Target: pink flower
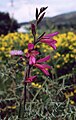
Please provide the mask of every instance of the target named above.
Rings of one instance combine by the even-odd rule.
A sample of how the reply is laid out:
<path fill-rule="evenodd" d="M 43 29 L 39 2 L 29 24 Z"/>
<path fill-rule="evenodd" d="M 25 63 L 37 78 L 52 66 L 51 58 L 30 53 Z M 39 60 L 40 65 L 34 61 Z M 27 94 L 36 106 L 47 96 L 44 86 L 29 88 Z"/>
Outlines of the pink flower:
<path fill-rule="evenodd" d="M 36 60 L 36 58 L 35 58 L 37 54 L 38 56 L 39 52 L 35 50 L 34 49 L 34 45 L 31 43 L 29 43 L 28 46 L 28 53 L 27 51 L 26 56 L 29 60 L 29 63 L 30 65 L 35 64 Z"/>
<path fill-rule="evenodd" d="M 50 69 L 52 67 L 46 64 L 38 64 L 44 62 L 50 59 L 50 56 L 49 55 L 47 56 L 36 61 L 37 62 L 33 65 L 36 67 L 40 69 L 44 74 L 48 76 L 49 75 L 50 75 L 48 71 L 48 69 Z"/>
<path fill-rule="evenodd" d="M 50 75 L 48 71 L 48 69 L 52 68 L 48 65 L 44 64 L 35 64 L 34 66 L 40 69 L 45 75 L 49 76 Z"/>
<path fill-rule="evenodd" d="M 54 49 L 56 49 L 56 45 L 54 45 L 58 42 L 57 41 L 53 39 L 53 35 L 54 36 L 58 34 L 58 32 L 53 32 L 55 33 L 48 34 L 43 36 L 40 41 L 41 42 L 45 43 L 50 46 Z"/>
<path fill-rule="evenodd" d="M 28 50 L 33 50 L 34 48 L 34 44 L 30 43 L 28 45 Z"/>
<path fill-rule="evenodd" d="M 23 52 L 20 50 L 11 50 L 10 53 L 11 56 L 18 56 L 23 55 Z"/>
<path fill-rule="evenodd" d="M 26 78 L 25 82 L 30 83 L 35 80 L 37 76 L 31 76 L 28 78 Z"/>

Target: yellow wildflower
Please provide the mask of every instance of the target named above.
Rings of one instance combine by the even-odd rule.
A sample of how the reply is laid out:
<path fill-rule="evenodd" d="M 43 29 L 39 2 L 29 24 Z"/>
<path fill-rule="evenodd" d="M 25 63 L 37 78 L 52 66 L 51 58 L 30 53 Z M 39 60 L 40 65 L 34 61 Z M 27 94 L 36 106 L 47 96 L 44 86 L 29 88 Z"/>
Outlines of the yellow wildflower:
<path fill-rule="evenodd" d="M 28 49 L 24 49 L 24 53 L 27 53 L 28 51 Z"/>
<path fill-rule="evenodd" d="M 70 94 L 70 97 L 75 95 L 74 94 L 72 91 Z"/>
<path fill-rule="evenodd" d="M 37 83 L 31 82 L 33 83 L 31 83 L 33 87 L 40 88 L 41 88 L 41 85 Z"/>
<path fill-rule="evenodd" d="M 0 50 L 3 51 L 5 50 L 5 47 L 1 47 Z"/>
<path fill-rule="evenodd" d="M 44 49 L 44 53 L 45 52 L 48 50 Z"/>
<path fill-rule="evenodd" d="M 76 89 L 75 88 L 74 93 L 76 93 Z"/>
<path fill-rule="evenodd" d="M 72 100 L 70 100 L 70 104 L 73 105 L 76 103 Z"/>

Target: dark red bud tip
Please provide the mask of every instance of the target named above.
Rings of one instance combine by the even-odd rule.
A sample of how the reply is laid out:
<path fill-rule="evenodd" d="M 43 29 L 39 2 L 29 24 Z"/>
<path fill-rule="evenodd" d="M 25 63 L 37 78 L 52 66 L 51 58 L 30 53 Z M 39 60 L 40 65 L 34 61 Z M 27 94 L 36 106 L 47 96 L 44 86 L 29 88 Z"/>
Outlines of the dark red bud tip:
<path fill-rule="evenodd" d="M 41 13 L 47 9 L 48 7 L 49 6 L 40 8 L 40 13 Z"/>
<path fill-rule="evenodd" d="M 31 24 L 31 26 L 32 34 L 35 35 L 36 33 L 35 25 L 33 24 Z"/>

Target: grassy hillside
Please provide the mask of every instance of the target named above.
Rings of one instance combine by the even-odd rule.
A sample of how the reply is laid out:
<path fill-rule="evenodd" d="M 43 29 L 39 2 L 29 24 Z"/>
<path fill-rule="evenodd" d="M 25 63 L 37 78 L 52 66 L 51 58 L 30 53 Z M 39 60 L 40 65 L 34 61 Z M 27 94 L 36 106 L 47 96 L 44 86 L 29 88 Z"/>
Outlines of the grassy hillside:
<path fill-rule="evenodd" d="M 47 28 L 47 30 L 53 30 L 57 29 L 63 32 L 65 29 L 65 32 L 70 30 L 71 31 L 76 31 L 76 12 L 71 12 L 69 13 L 58 15 L 54 17 L 45 17 L 39 25 L 39 29 L 42 29 L 44 32 Z M 28 29 L 28 27 L 31 22 L 32 21 L 28 22 L 20 23 L 21 27 L 22 25 L 26 25 L 24 26 L 27 27 Z"/>

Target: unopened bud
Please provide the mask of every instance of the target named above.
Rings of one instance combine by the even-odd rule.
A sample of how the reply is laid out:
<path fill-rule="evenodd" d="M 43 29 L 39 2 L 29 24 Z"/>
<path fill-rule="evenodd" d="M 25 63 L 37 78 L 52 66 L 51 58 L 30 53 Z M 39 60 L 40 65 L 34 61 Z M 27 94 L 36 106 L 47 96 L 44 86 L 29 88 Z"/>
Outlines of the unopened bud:
<path fill-rule="evenodd" d="M 35 37 L 36 32 L 35 25 L 33 24 L 31 24 L 32 33 Z"/>

